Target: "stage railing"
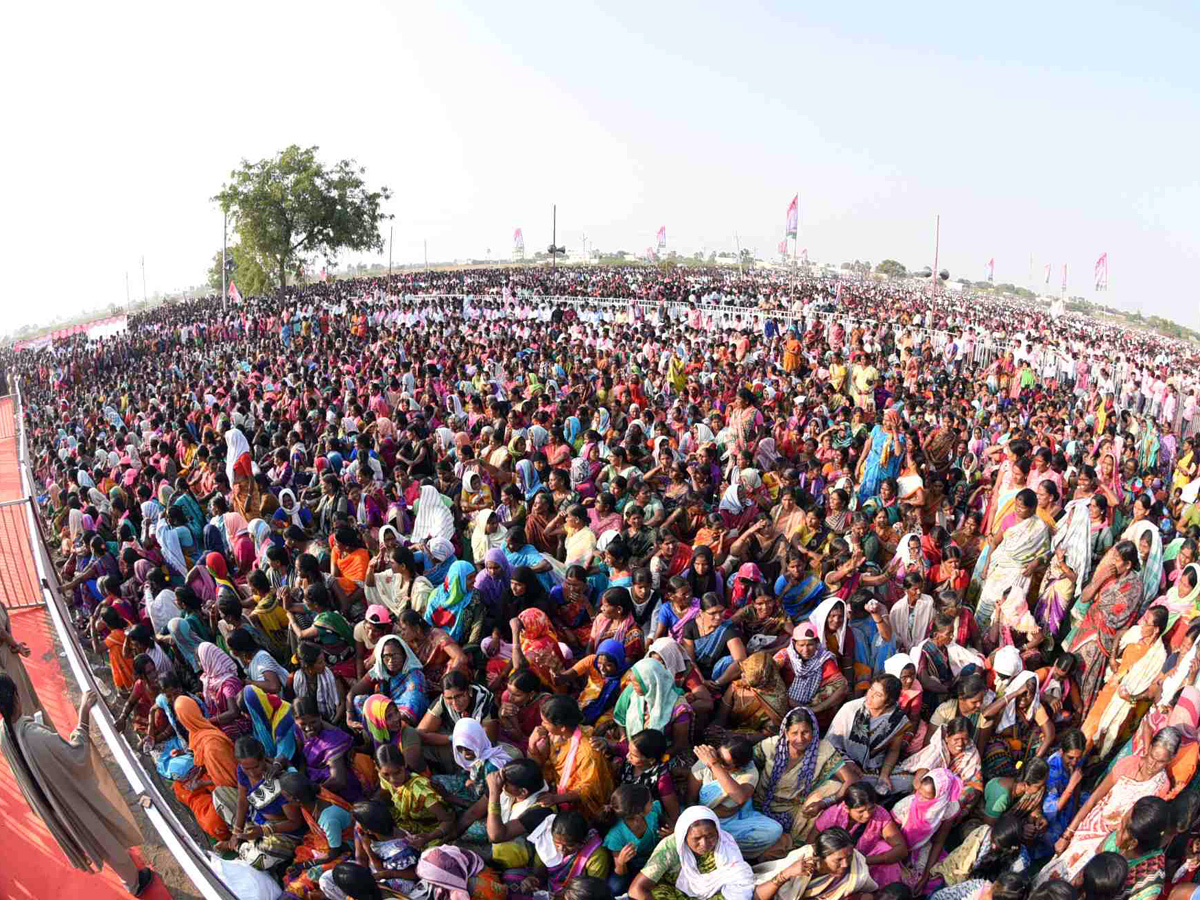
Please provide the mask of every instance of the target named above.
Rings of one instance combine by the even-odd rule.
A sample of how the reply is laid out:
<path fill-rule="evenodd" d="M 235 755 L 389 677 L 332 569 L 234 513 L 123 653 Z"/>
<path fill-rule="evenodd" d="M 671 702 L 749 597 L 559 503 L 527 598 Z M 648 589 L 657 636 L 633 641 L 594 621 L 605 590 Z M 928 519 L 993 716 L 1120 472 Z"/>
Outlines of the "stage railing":
<path fill-rule="evenodd" d="M 194 841 L 158 788 L 156 778 L 145 770 L 141 756 L 129 744 L 123 734 L 117 731 L 111 711 L 101 702 L 93 711 L 92 720 L 158 836 L 190 878 L 195 888 L 205 900 L 236 900 L 235 896 L 217 877 L 206 861 L 206 851 Z M 26 530 L 24 537 L 32 548 L 40 602 L 44 602 L 75 679 L 81 690 L 92 690 L 103 696 L 82 648 L 67 605 L 61 593 L 59 580 L 46 545 L 46 537 L 36 500 L 36 482 L 29 461 L 19 383 L 14 394 L 14 411 L 22 489 L 26 499 L 6 509 L 23 510 Z"/>

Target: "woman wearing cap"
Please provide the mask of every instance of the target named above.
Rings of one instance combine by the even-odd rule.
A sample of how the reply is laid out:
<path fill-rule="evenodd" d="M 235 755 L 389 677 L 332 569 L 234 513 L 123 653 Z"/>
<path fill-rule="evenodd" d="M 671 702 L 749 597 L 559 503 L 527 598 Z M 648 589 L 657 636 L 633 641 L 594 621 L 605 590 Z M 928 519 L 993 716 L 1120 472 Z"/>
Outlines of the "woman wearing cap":
<path fill-rule="evenodd" d="M 385 636 L 392 633 L 394 620 L 389 609 L 381 604 L 372 604 L 367 608 L 364 620 L 354 625 L 354 635 L 356 650 L 357 677 L 361 679 L 371 665 L 375 646 Z"/>
<path fill-rule="evenodd" d="M 807 622 L 797 625 L 787 646 L 775 654 L 775 660 L 780 666 L 783 677 L 788 686 L 789 703 L 793 706 L 808 706 L 816 714 L 821 728 L 826 729 L 836 713 L 838 705 L 850 695 L 850 685 L 838 667 L 835 655 L 822 645 L 817 629 L 812 623 Z"/>

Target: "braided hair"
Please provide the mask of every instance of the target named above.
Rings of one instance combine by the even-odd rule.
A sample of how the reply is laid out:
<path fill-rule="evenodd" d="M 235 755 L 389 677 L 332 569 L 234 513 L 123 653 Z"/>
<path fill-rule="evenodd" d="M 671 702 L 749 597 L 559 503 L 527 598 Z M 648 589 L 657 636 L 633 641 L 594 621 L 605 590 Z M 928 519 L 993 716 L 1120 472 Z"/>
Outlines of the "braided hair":
<path fill-rule="evenodd" d="M 815 774 L 818 746 L 820 739 L 820 729 L 814 712 L 806 706 L 798 706 L 789 710 L 780 723 L 778 744 L 775 749 L 773 766 L 768 783 L 763 804 L 764 811 L 784 828 L 785 833 L 790 832 L 794 817 L 789 813 L 771 811 L 771 805 L 780 782 L 788 767 L 790 749 L 787 740 L 787 732 L 791 726 L 805 720 L 801 717 L 806 716 L 812 728 L 813 736 L 800 765 L 799 781 L 801 790 L 807 792 Z"/>

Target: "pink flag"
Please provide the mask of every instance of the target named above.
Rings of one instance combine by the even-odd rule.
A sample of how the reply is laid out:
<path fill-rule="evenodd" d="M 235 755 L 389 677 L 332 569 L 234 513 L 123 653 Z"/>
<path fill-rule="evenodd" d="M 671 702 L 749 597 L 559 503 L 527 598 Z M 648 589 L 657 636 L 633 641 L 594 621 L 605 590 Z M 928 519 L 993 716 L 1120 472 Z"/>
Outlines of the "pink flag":
<path fill-rule="evenodd" d="M 514 232 L 513 240 L 514 244 L 514 249 L 520 251 L 524 251 L 524 243 L 522 229 L 517 227 Z"/>
<path fill-rule="evenodd" d="M 661 226 L 657 233 L 657 243 L 659 247 L 665 247 L 666 241 L 666 231 L 665 226 Z"/>
<path fill-rule="evenodd" d="M 786 237 L 779 243 L 779 250 L 780 254 L 786 256 L 787 252 L 788 245 L 788 241 Z"/>
<path fill-rule="evenodd" d="M 987 280 L 991 283 L 994 279 L 994 258 L 989 260 L 987 265 L 988 275 Z"/>
<path fill-rule="evenodd" d="M 646 261 L 653 261 L 655 256 L 654 251 L 652 247 L 646 247 Z"/>
<path fill-rule="evenodd" d="M 796 238 L 798 233 L 798 193 L 788 206 L 785 233 L 787 237 Z"/>
<path fill-rule="evenodd" d="M 1108 277 L 1107 268 L 1107 253 L 1103 252 L 1096 262 L 1094 274 L 1095 278 L 1095 291 L 1101 291 L 1106 290 Z"/>
<path fill-rule="evenodd" d="M 242 298 L 236 286 L 235 282 L 231 280 L 229 286 L 228 293 L 229 299 L 236 303 L 241 303 Z"/>
<path fill-rule="evenodd" d="M 807 263 L 808 261 L 807 249 L 806 248 L 801 251 L 801 256 L 803 261 Z"/>
<path fill-rule="evenodd" d="M 1045 264 L 1044 271 L 1044 283 L 1048 285 L 1050 283 L 1051 271 L 1051 264 L 1047 263 L 1049 264 Z"/>
<path fill-rule="evenodd" d="M 319 277 L 320 281 L 325 282 L 328 280 L 327 270 L 323 267 L 319 273 Z"/>

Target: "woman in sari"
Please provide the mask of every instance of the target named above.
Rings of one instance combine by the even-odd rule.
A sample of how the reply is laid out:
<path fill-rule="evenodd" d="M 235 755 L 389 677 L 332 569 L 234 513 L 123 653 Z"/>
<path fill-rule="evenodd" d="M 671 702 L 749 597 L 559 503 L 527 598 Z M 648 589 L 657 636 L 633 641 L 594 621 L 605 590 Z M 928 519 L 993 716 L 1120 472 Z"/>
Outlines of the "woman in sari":
<path fill-rule="evenodd" d="M 907 453 L 907 439 L 902 432 L 899 413 L 894 409 L 889 409 L 884 413 L 882 423 L 875 425 L 860 455 L 856 472 L 859 484 L 858 497 L 860 503 L 865 503 L 879 493 L 880 485 L 887 478 L 895 479 L 899 474 Z"/>
<path fill-rule="evenodd" d="M 914 785 L 914 792 L 901 800 L 890 810 L 909 847 L 909 856 L 901 865 L 903 882 L 920 895 L 929 878 L 931 865 L 938 861 L 950 825 L 959 813 L 963 785 L 961 779 L 947 768 L 935 768 L 927 771 Z"/>
<path fill-rule="evenodd" d="M 705 679 L 706 687 L 715 695 L 724 690 L 739 675 L 740 663 L 746 659 L 745 645 L 739 627 L 727 620 L 727 610 L 716 594 L 708 593 L 700 601 L 700 613 L 685 625 L 681 634 L 681 643 L 690 653 Z"/>
<path fill-rule="evenodd" d="M 324 896 L 318 885 L 321 875 L 349 857 L 354 848 L 354 824 L 351 812 L 351 804 L 324 788 L 316 786 L 305 776 L 295 772 L 288 772 L 279 778 L 279 787 L 285 801 L 297 805 L 307 829 L 295 851 L 294 860 L 282 877 L 284 892 L 280 900 L 319 900 Z"/>
<path fill-rule="evenodd" d="M 226 473 L 230 486 L 230 500 L 236 510 L 247 521 L 259 516 L 261 509 L 261 493 L 257 483 L 249 443 L 240 429 L 232 428 L 225 433 L 226 447 Z"/>
<path fill-rule="evenodd" d="M 297 738 L 294 718 L 291 712 L 291 705 L 276 695 L 269 694 L 255 686 L 247 686 L 242 691 L 241 704 L 247 712 L 256 738 L 262 746 L 269 762 L 279 771 L 290 768 L 297 757 Z"/>
<path fill-rule="evenodd" d="M 789 551 L 785 565 L 784 573 L 777 578 L 774 587 L 774 594 L 787 616 L 794 620 L 808 614 L 824 599 L 827 589 L 823 579 L 817 574 L 808 570 L 806 559 L 796 551 Z"/>
<path fill-rule="evenodd" d="M 1163 635 L 1168 617 L 1166 610 L 1161 607 L 1153 607 L 1143 616 L 1139 627 L 1129 629 L 1120 641 L 1120 659 L 1114 671 L 1098 694 L 1080 728 L 1088 740 L 1088 750 L 1099 747 L 1101 757 L 1106 757 L 1116 744 L 1119 736 L 1128 733 L 1126 726 L 1131 717 L 1136 714 L 1140 705 L 1145 705 L 1151 688 L 1155 685 L 1167 656 Z"/>
<path fill-rule="evenodd" d="M 616 702 L 621 690 L 621 677 L 627 669 L 624 645 L 620 641 L 609 639 L 601 642 L 596 652 L 583 658 L 568 671 L 575 679 L 568 678 L 566 674 L 560 676 L 555 685 L 569 685 L 572 680 L 583 683 L 578 693 L 578 700 L 585 725 L 594 726 L 610 709 Z"/>
<path fill-rule="evenodd" d="M 587 877 L 606 880 L 612 870 L 612 854 L 603 844 L 600 833 L 577 810 L 548 815 L 526 838 L 528 847 L 533 851 L 528 865 L 508 867 L 502 877 L 508 885 L 510 900 L 529 900 L 543 884 L 555 896 L 561 896 L 565 887 L 574 878 Z M 503 844 L 505 849 L 513 845 Z"/>
<path fill-rule="evenodd" d="M 874 789 L 867 783 L 855 783 L 846 788 L 844 799 L 820 813 L 815 824 L 816 832 L 824 832 L 832 828 L 844 828 L 854 838 L 855 848 L 863 856 L 871 877 L 880 887 L 902 881 L 901 863 L 911 855 L 906 838 L 890 812 L 880 803 Z"/>
<path fill-rule="evenodd" d="M 1136 729 L 1135 733 L 1116 756 L 1108 770 L 1130 755 L 1142 757 L 1156 734 L 1168 725 L 1180 733 L 1180 746 L 1167 768 L 1170 786 L 1162 796 L 1169 800 L 1174 798 L 1190 785 L 1200 759 L 1200 737 L 1197 733 L 1197 728 L 1200 723 L 1200 689 L 1190 685 L 1183 689 L 1178 698 L 1168 707 L 1160 703 L 1153 705 Z"/>
<path fill-rule="evenodd" d="M 787 689 L 779 672 L 778 666 L 769 651 L 763 650 L 752 654 L 741 664 L 739 677 L 722 696 L 710 733 L 718 743 L 726 730 L 749 732 L 753 735 L 776 732 L 789 708 Z"/>
<path fill-rule="evenodd" d="M 513 648 L 512 669 L 516 670 L 526 666 L 534 672 L 548 690 L 554 690 L 555 678 L 567 670 L 566 662 L 548 617 L 540 608 L 528 608 L 521 612 L 511 623 L 514 639 Z"/>
<path fill-rule="evenodd" d="M 1138 547 L 1141 577 L 1143 589 L 1140 611 L 1159 595 L 1162 586 L 1163 556 L 1162 536 L 1157 524 L 1148 520 L 1140 520 L 1130 525 L 1123 534 L 1123 540 L 1130 540 Z M 1149 498 L 1143 494 L 1138 503 L 1149 502 Z"/>
<path fill-rule="evenodd" d="M 353 598 L 361 598 L 368 569 L 371 561 L 369 552 L 355 528 L 348 526 L 338 526 L 331 542 L 330 559 L 331 578 L 329 582 L 343 609 L 348 608 Z"/>
<path fill-rule="evenodd" d="M 437 846 L 423 851 L 416 865 L 416 874 L 421 882 L 429 886 L 432 900 L 505 900 L 509 892 L 498 873 L 485 865 L 483 859 L 471 851 L 451 846 Z"/>
<path fill-rule="evenodd" d="M 607 758 L 592 743 L 590 730 L 582 727 L 582 713 L 573 697 L 556 696 L 544 701 L 542 708 L 542 723 L 530 736 L 528 748 L 529 756 L 541 765 L 547 783 L 555 785 L 555 792 L 543 801 L 544 805 L 570 804 L 594 820 L 602 819 L 615 785 Z"/>
<path fill-rule="evenodd" d="M 991 551 L 984 569 L 982 587 L 978 602 L 976 618 L 981 625 L 991 624 L 992 645 L 1012 642 L 1011 631 L 1019 631 L 1027 635 L 1036 633 L 1038 625 L 1030 613 L 1027 598 L 1031 576 L 1050 549 L 1051 530 L 1037 514 L 1037 494 L 1024 488 L 1016 496 L 1014 506 L 1015 522 L 1002 532 L 994 532 L 990 545 Z"/>
<path fill-rule="evenodd" d="M 196 655 L 202 669 L 203 698 L 208 711 L 208 718 L 232 740 L 250 732 L 252 726 L 247 717 L 239 708 L 238 700 L 242 692 L 243 684 L 237 673 L 237 665 L 231 657 L 212 643 L 204 642 L 199 644 Z"/>
<path fill-rule="evenodd" d="M 756 864 L 753 869 L 756 884 L 754 900 L 848 900 L 855 897 L 870 896 L 869 892 L 879 887 L 871 875 L 864 855 L 856 849 L 855 836 L 842 827 L 834 826 L 820 834 L 813 843 L 794 851 L 781 861 Z"/>
<path fill-rule="evenodd" d="M 230 838 L 229 827 L 215 810 L 212 796 L 215 790 L 222 787 L 236 790 L 236 762 L 232 743 L 226 734 L 207 720 L 194 699 L 185 695 L 179 695 L 174 702 L 174 712 L 179 725 L 186 729 L 188 750 L 195 766 L 186 776 L 173 782 L 172 786 L 177 799 L 188 807 L 206 834 L 218 841 Z"/>
<path fill-rule="evenodd" d="M 839 597 L 829 597 L 816 607 L 809 619 L 817 630 L 822 647 L 832 653 L 839 671 L 851 688 L 851 693 L 855 695 L 866 690 L 872 673 L 856 666 L 856 645 L 855 631 L 849 627 L 849 612 L 847 602 Z"/>
<path fill-rule="evenodd" d="M 718 896 L 724 900 L 751 900 L 754 894 L 755 877 L 732 836 L 721 829 L 719 820 L 712 810 L 703 806 L 693 806 L 685 810 L 676 822 L 673 834 L 662 839 L 643 868 L 635 877 L 629 889 L 630 900 L 715 900 Z"/>
<path fill-rule="evenodd" d="M 1180 745 L 1180 734 L 1173 728 L 1167 727 L 1156 735 L 1144 756 L 1125 758 L 1107 774 L 1072 820 L 1055 847 L 1057 854 L 1038 875 L 1035 885 L 1055 877 L 1072 881 L 1111 835 L 1118 830 L 1127 814 L 1141 799 L 1163 794 L 1170 785 L 1166 769 Z"/>
<path fill-rule="evenodd" d="M 832 721 L 838 706 L 850 693 L 849 684 L 839 669 L 834 654 L 822 646 L 816 627 L 810 621 L 797 625 L 787 646 L 775 654 L 775 661 L 780 664 L 784 680 L 788 685 L 789 702 L 795 706 L 809 706 L 817 715 L 818 723 L 826 727 Z"/>
<path fill-rule="evenodd" d="M 863 697 L 843 704 L 837 712 L 827 733 L 828 741 L 866 774 L 877 776 L 883 771 L 894 769 L 911 729 L 909 716 L 899 705 L 902 685 L 899 678 L 887 674 L 876 677 Z M 901 655 L 901 660 L 908 660 L 907 656 Z"/>
<path fill-rule="evenodd" d="M 663 663 L 656 659 L 647 658 L 636 663 L 630 671 L 627 685 L 621 693 L 613 711 L 613 722 L 622 729 L 626 740 L 645 730 L 662 731 L 670 741 L 672 755 L 678 758 L 687 753 L 691 745 L 692 708 L 684 697 L 684 692 L 676 686 L 674 679 Z"/>
<path fill-rule="evenodd" d="M 1152 607 L 1162 607 L 1168 611 L 1168 620 L 1166 640 L 1169 646 L 1175 649 L 1179 648 L 1198 613 L 1197 602 L 1200 597 L 1200 565 L 1190 563 L 1185 566 L 1166 593 L 1153 602 Z"/>
<path fill-rule="evenodd" d="M 1136 617 L 1142 601 L 1142 583 L 1139 570 L 1140 563 L 1137 549 L 1132 542 L 1123 540 L 1114 546 L 1110 562 L 1115 577 L 1108 581 L 1098 592 L 1085 617 L 1076 629 L 1068 650 L 1081 660 L 1083 667 L 1080 677 L 1080 691 L 1085 709 L 1090 708 L 1101 689 L 1109 659 L 1114 650 L 1119 636 Z"/>
<path fill-rule="evenodd" d="M 900 761 L 888 779 L 868 777 L 864 780 L 876 787 L 881 796 L 912 790 L 917 775 L 938 768 L 946 768 L 959 777 L 963 784 L 956 821 L 965 818 L 973 809 L 983 792 L 982 761 L 974 740 L 975 730 L 969 720 L 963 717 L 958 717 L 932 730 L 927 745 L 921 750 Z"/>
<path fill-rule="evenodd" d="M 753 759 L 760 773 L 753 797 L 755 807 L 783 827 L 783 839 L 769 855 L 781 853 L 810 839 L 816 818 L 820 813 L 838 803 L 855 780 L 857 774 L 841 752 L 821 736 L 813 712 L 805 707 L 792 707 L 781 720 L 776 734 L 755 745 Z"/>
<path fill-rule="evenodd" d="M 466 561 L 460 560 L 455 562 L 429 599 L 425 611 L 426 622 L 445 631 L 451 639 L 461 646 L 480 643 L 483 636 L 483 606 L 479 603 L 472 603 L 473 597 L 470 581 L 475 572 L 475 567 Z"/>
<path fill-rule="evenodd" d="M 600 645 L 611 639 L 623 644 L 625 661 L 631 664 L 641 659 L 645 652 L 645 639 L 643 630 L 635 619 L 633 600 L 627 588 L 617 587 L 606 590 L 601 598 L 600 613 L 592 623 L 587 648 L 592 652 L 596 652 Z"/>
<path fill-rule="evenodd" d="M 308 697 L 302 697 L 292 705 L 297 731 L 296 740 L 305 762 L 305 770 L 311 780 L 351 803 L 357 803 L 376 787 L 375 766 L 365 754 L 355 752 L 352 738 L 348 733 L 323 721 L 319 715 L 315 701 Z"/>
<path fill-rule="evenodd" d="M 367 698 L 380 693 L 395 703 L 403 719 L 413 726 L 420 722 L 428 708 L 429 702 L 426 678 L 420 660 L 399 636 L 389 634 L 382 637 L 373 652 L 373 663 L 369 671 L 350 691 L 348 701 L 348 719 L 350 723 L 361 722 L 363 708 Z"/>
<path fill-rule="evenodd" d="M 1054 742 L 1055 728 L 1049 714 L 1039 700 L 1039 685 L 1036 673 L 1026 670 L 1015 676 L 1003 690 L 1000 697 L 982 711 L 981 718 L 990 724 L 981 727 L 980 744 L 984 747 L 983 760 L 983 777 L 985 781 L 998 777 L 1014 777 L 1021 767 L 1028 764 L 1032 758 L 1047 756 Z"/>
<path fill-rule="evenodd" d="M 461 648 L 443 629 L 431 626 L 416 610 L 407 609 L 400 615 L 399 632 L 402 639 L 422 665 L 425 674 L 427 690 L 431 697 L 438 693 L 443 678 L 450 670 L 462 672 L 469 677 L 471 670 L 469 659 Z"/>
<path fill-rule="evenodd" d="M 1055 636 L 1076 598 L 1082 594 L 1098 557 L 1093 557 L 1093 548 L 1098 549 L 1097 537 L 1107 529 L 1107 504 L 1103 497 L 1088 496 L 1069 502 L 1055 531 L 1051 546 L 1051 561 L 1049 570 L 1044 578 L 1036 609 L 1037 618 L 1045 627 L 1048 634 Z"/>

